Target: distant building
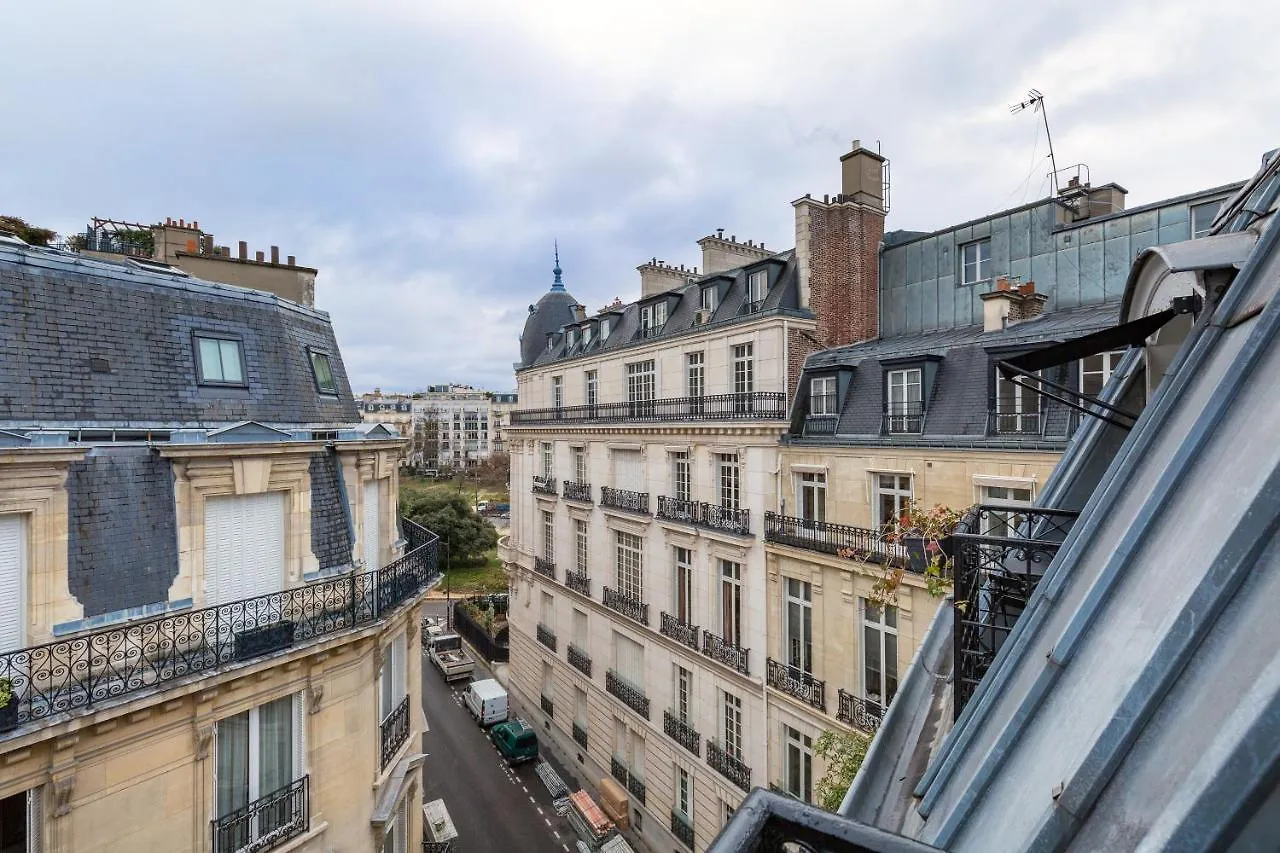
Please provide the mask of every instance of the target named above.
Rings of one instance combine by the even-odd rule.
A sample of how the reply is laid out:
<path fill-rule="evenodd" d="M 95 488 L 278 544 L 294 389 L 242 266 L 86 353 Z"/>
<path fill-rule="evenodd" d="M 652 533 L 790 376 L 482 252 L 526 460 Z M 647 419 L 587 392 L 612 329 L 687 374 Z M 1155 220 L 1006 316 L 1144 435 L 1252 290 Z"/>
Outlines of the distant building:
<path fill-rule="evenodd" d="M 386 424 L 394 427 L 402 437 L 410 440 L 407 449 L 405 463 L 411 459 L 415 449 L 413 444 L 414 430 L 413 401 L 411 395 L 403 394 L 383 394 L 379 388 L 370 393 L 362 394 L 357 402 L 363 422 L 373 424 Z"/>
<path fill-rule="evenodd" d="M 402 464 L 431 469 L 475 468 L 494 452 L 505 452 L 502 432 L 518 399 L 514 393 L 495 393 L 459 384 L 429 385 L 425 390 L 409 393 L 383 393 L 380 388 L 360 396 L 361 417 L 366 423 L 390 425 L 409 440 Z"/>
<path fill-rule="evenodd" d="M 510 425 L 511 419 L 511 413 L 518 406 L 518 393 L 492 393 L 490 400 L 490 414 L 491 450 L 496 453 L 509 453 L 507 441 L 507 429 Z"/>

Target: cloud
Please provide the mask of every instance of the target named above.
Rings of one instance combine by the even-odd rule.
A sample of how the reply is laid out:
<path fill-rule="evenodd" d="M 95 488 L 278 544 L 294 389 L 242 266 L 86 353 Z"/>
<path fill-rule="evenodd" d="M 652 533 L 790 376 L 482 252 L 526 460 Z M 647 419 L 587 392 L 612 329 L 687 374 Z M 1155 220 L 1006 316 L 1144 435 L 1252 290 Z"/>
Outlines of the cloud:
<path fill-rule="evenodd" d="M 171 4 L 124 0 L 107 6 L 51 2 L 6 11 L 1 91 L 0 196 L 6 211 L 67 232 L 96 215 L 151 221 L 171 215 L 198 219 L 224 243 L 274 244 L 320 270 L 316 301 L 331 314 L 356 387 L 411 388 L 462 380 L 499 390 L 515 387 L 511 367 L 526 309 L 551 283 L 551 241 L 559 240 L 568 288 L 591 309 L 638 292 L 636 265 L 651 257 L 700 265 L 695 239 L 719 228 L 784 249 L 794 242 L 793 198 L 838 190 L 838 158 L 857 136 L 892 159 L 893 206 L 888 227 L 928 230 L 1018 203 L 1043 191 L 1048 164 L 1038 116 L 1007 111 L 1032 86 L 1046 93 L 1059 166 L 1086 161 L 1095 182 L 1117 180 L 1140 203 L 1238 179 L 1254 170 L 1260 151 L 1275 146 L 1267 35 L 1280 20 L 1280 10 L 1234 0 L 1204 6 L 1186 0 L 1064 4 L 912 2 L 882 4 L 747 2 L 477 2 L 473 0 Z"/>

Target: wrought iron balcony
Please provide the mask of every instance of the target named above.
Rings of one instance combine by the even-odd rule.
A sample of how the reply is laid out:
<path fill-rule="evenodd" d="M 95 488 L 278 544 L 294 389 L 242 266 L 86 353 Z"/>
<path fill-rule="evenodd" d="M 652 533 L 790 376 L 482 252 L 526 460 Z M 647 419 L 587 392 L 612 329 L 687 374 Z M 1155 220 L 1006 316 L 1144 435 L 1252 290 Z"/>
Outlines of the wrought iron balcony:
<path fill-rule="evenodd" d="M 769 686 L 800 700 L 825 713 L 825 682 L 814 678 L 811 674 L 800 669 L 769 658 L 766 664 L 766 679 Z"/>
<path fill-rule="evenodd" d="M 855 696 L 842 689 L 838 689 L 838 708 L 836 716 L 838 720 L 855 727 L 869 734 L 874 734 L 880 726 L 885 710 L 883 706 L 874 701 Z"/>
<path fill-rule="evenodd" d="M 638 688 L 633 686 L 623 679 L 610 669 L 606 671 L 606 690 L 646 719 L 649 719 L 650 705 L 648 697 Z"/>
<path fill-rule="evenodd" d="M 708 740 L 706 745 L 708 765 L 742 790 L 751 791 L 751 768 L 744 763 L 741 759 L 731 754 L 713 740 Z"/>
<path fill-rule="evenodd" d="M 542 711 L 550 718 L 554 718 L 554 705 L 553 700 L 544 695 L 540 695 L 540 706 Z"/>
<path fill-rule="evenodd" d="M 664 732 L 679 744 L 694 755 L 700 757 L 701 742 L 699 733 L 685 720 L 668 710 L 664 712 Z"/>
<path fill-rule="evenodd" d="M 567 657 L 568 661 L 571 665 L 590 678 L 592 674 L 592 661 L 588 654 L 570 642 L 567 648 Z"/>
<path fill-rule="evenodd" d="M 810 414 L 805 417 L 803 435 L 819 435 L 823 436 L 835 434 L 839 418 L 834 414 Z"/>
<path fill-rule="evenodd" d="M 672 422 L 710 420 L 785 420 L 788 416 L 785 392 L 752 392 L 750 393 L 711 395 L 628 402 L 603 403 L 567 407 L 520 410 L 512 412 L 511 425 L 527 425 L 549 423 L 629 422 L 642 421 Z"/>
<path fill-rule="evenodd" d="M 557 639 L 555 634 L 550 628 L 540 622 L 536 628 L 536 636 L 538 641 L 553 652 L 557 651 Z"/>
<path fill-rule="evenodd" d="M 553 496 L 557 494 L 556 488 L 556 484 L 554 476 L 538 476 L 536 475 L 532 477 L 532 492 L 537 493 L 545 494 Z"/>
<path fill-rule="evenodd" d="M 887 434 L 918 434 L 922 432 L 923 421 L 926 413 L 924 402 L 902 402 L 886 404 L 882 422 L 882 431 Z"/>
<path fill-rule="evenodd" d="M 694 849 L 694 829 L 692 824 L 687 817 L 674 810 L 670 814 L 671 821 L 670 826 L 672 834 L 682 843 L 690 849 Z"/>
<path fill-rule="evenodd" d="M 309 776 L 304 776 L 242 807 L 212 821 L 212 850 L 216 853 L 255 853 L 268 850 L 309 830 Z"/>
<path fill-rule="evenodd" d="M 566 570 L 565 577 L 565 585 L 576 592 L 585 596 L 590 597 L 591 593 L 590 577 L 584 573 L 580 573 Z"/>
<path fill-rule="evenodd" d="M 570 481 L 566 479 L 563 483 L 563 495 L 565 499 L 589 503 L 593 501 L 592 494 L 592 488 L 590 483 Z"/>
<path fill-rule="evenodd" d="M 664 496 L 658 496 L 657 518 L 674 521 L 743 536 L 751 536 L 749 509 L 737 508 Z"/>
<path fill-rule="evenodd" d="M 574 721 L 572 728 L 572 735 L 575 742 L 584 749 L 588 748 L 588 736 L 587 729 Z"/>
<path fill-rule="evenodd" d="M 385 768 L 407 739 L 410 731 L 409 718 L 409 709 L 410 699 L 408 695 L 391 711 L 381 723 L 381 767 Z"/>
<path fill-rule="evenodd" d="M 696 651 L 698 647 L 698 638 L 699 626 L 689 624 L 681 621 L 676 617 L 665 612 L 660 612 L 660 633 L 673 639 Z"/>
<path fill-rule="evenodd" d="M 408 548 L 402 556 L 379 570 L 316 582 L 238 601 L 126 623 L 39 645 L 0 653 L 0 682 L 7 682 L 12 698 L 0 712 L 0 733 L 62 712 L 93 708 L 105 702 L 145 691 L 162 690 L 169 684 L 220 671 L 234 663 L 316 642 L 321 638 L 380 621 L 387 614 L 420 594 L 438 575 L 438 537 L 407 519 L 401 521 Z"/>
<path fill-rule="evenodd" d="M 553 561 L 542 557 L 534 556 L 534 571 L 554 581 L 556 579 L 555 564 Z"/>
<path fill-rule="evenodd" d="M 1016 413 L 1007 413 L 994 411 L 989 411 L 988 418 L 991 433 L 999 435 L 1007 434 L 1022 435 L 1041 435 L 1044 419 L 1040 412 Z"/>
<path fill-rule="evenodd" d="M 608 608 L 647 627 L 648 623 L 649 605 L 633 597 L 607 587 L 603 587 L 602 603 Z"/>
<path fill-rule="evenodd" d="M 600 506 L 613 508 L 648 515 L 649 511 L 649 493 L 631 491 L 602 486 Z"/>
<path fill-rule="evenodd" d="M 641 805 L 645 805 L 646 789 L 644 781 L 635 775 L 617 755 L 611 757 L 611 775 L 624 786 Z"/>
<path fill-rule="evenodd" d="M 955 614 L 954 643 L 954 711 L 957 718 L 981 681 L 1078 515 L 1075 511 L 1007 505 L 987 504 L 972 508 L 961 521 L 955 532 L 953 565 Z"/>
<path fill-rule="evenodd" d="M 887 541 L 884 535 L 878 531 L 821 521 L 809 520 L 765 512 L 765 541 L 832 555 L 843 555 L 866 562 L 891 564 L 911 569 L 907 547 L 900 543 Z"/>
<path fill-rule="evenodd" d="M 744 675 L 749 675 L 749 650 L 728 642 L 721 637 L 703 629 L 702 634 L 702 653 L 707 656 L 719 662 L 736 670 Z"/>
<path fill-rule="evenodd" d="M 628 792 L 643 806 L 646 802 L 646 786 L 643 780 L 635 775 L 634 773 L 630 773 L 626 784 Z"/>
<path fill-rule="evenodd" d="M 611 775 L 625 787 L 626 786 L 629 773 L 625 763 L 616 756 L 611 756 Z"/>

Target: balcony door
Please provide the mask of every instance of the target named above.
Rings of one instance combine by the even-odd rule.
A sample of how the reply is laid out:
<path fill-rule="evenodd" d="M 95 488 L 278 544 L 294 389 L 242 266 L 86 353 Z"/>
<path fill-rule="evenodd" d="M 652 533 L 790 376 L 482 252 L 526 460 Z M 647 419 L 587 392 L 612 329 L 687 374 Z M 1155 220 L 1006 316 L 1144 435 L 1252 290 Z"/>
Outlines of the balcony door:
<path fill-rule="evenodd" d="M 205 596 L 207 604 L 215 605 L 276 592 L 283 589 L 285 576 L 285 532 L 286 492 L 267 492 L 262 494 L 212 497 L 205 501 Z"/>
<path fill-rule="evenodd" d="M 371 571 L 381 568 L 379 544 L 380 540 L 379 531 L 381 530 L 380 519 L 379 481 L 372 480 L 365 483 L 364 487 L 363 514 L 363 547 L 364 571 Z"/>
<path fill-rule="evenodd" d="M 281 698 L 219 721 L 216 725 L 215 806 L 220 825 L 215 840 L 216 853 L 223 853 L 251 849 L 266 849 L 268 840 L 274 835 L 282 835 L 301 818 L 298 799 L 288 793 L 288 786 L 304 775 L 303 721 L 300 694 Z"/>

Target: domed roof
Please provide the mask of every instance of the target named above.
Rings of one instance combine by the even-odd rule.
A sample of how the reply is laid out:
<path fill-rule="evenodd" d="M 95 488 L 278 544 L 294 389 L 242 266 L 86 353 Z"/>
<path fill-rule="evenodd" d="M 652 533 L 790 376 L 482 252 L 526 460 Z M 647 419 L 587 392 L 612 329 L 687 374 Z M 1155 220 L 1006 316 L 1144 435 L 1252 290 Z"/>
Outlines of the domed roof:
<path fill-rule="evenodd" d="M 553 283 L 549 291 L 540 298 L 536 304 L 531 306 L 520 341 L 521 349 L 521 364 L 525 366 L 532 364 L 547 345 L 547 335 L 576 320 L 574 309 L 578 302 L 567 292 L 561 279 L 562 271 L 559 264 L 557 247 Z"/>

